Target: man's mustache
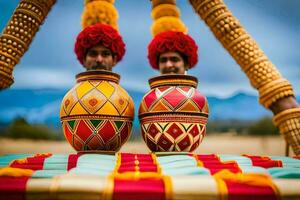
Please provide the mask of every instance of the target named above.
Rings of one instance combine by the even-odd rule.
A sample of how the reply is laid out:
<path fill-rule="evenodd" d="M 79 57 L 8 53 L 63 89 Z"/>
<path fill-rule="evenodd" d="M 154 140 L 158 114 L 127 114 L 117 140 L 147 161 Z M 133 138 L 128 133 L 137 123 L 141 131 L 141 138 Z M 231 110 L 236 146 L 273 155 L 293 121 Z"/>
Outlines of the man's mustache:
<path fill-rule="evenodd" d="M 179 69 L 175 67 L 170 67 L 172 68 L 164 68 L 162 71 L 163 74 L 173 73 L 177 74 L 179 71 Z"/>
<path fill-rule="evenodd" d="M 102 63 L 98 62 L 97 62 L 90 68 L 93 70 L 99 70 L 100 69 L 107 70 L 107 66 Z"/>

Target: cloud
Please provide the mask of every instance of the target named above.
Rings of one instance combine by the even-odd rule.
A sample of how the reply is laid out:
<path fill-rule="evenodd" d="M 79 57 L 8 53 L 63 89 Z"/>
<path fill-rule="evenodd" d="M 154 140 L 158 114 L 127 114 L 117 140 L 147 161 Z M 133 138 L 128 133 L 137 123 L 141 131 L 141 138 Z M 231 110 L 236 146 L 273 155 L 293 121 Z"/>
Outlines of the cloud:
<path fill-rule="evenodd" d="M 75 75 L 84 70 L 77 61 L 73 51 L 74 42 L 77 34 L 81 29 L 80 23 L 83 6 L 83 1 L 57 1 L 40 30 L 36 35 L 29 49 L 14 70 L 15 83 L 13 88 L 41 88 L 50 87 L 68 89 L 75 83 Z M 285 0 L 277 0 L 275 4 L 270 0 L 255 0 L 233 1 L 226 0 L 225 2 L 234 15 L 238 18 L 246 29 L 255 39 L 271 60 L 288 80 L 294 85 L 296 93 L 300 93 L 299 83 L 297 73 L 299 76 L 300 54 L 298 49 L 299 39 L 299 21 L 290 19 L 297 14 L 292 6 L 292 0 L 288 0 L 289 4 L 285 5 Z M 189 34 L 195 39 L 199 46 L 199 62 L 196 68 L 188 72 L 199 79 L 199 88 L 206 93 L 218 95 L 228 95 L 240 90 L 253 91 L 247 78 L 235 61 L 216 39 L 204 22 L 195 14 L 191 5 L 186 1 L 177 1 L 181 14 L 182 19 L 189 29 Z M 119 29 L 127 45 L 127 51 L 123 61 L 113 70 L 121 75 L 121 84 L 126 88 L 139 91 L 145 91 L 149 90 L 148 81 L 150 77 L 158 75 L 149 65 L 147 58 L 147 46 L 152 38 L 150 28 L 152 24 L 151 13 L 151 2 L 137 1 L 116 1 L 115 5 L 119 13 Z M 19 1 L 15 0 L 8 1 L 0 0 L 1 26 L 4 27 L 2 19 L 6 21 Z M 282 13 L 288 13 L 290 8 L 293 12 L 291 17 Z M 260 5 L 267 5 L 268 9 Z M 273 9 L 279 11 L 274 13 Z"/>
<path fill-rule="evenodd" d="M 75 84 L 75 75 L 73 71 L 69 71 L 64 69 L 49 68 L 45 68 L 41 67 L 39 68 L 35 66 L 24 66 L 24 67 L 16 69 L 14 74 L 15 82 L 13 86 L 13 88 L 30 88 L 34 89 L 51 88 L 63 89 L 70 88 Z"/>

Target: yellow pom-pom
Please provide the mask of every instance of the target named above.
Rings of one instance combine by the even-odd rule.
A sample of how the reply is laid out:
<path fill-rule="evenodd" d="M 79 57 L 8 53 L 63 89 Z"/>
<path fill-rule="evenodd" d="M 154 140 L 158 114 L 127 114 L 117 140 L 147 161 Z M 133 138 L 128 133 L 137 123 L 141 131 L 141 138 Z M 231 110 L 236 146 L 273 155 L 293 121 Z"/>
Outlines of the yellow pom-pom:
<path fill-rule="evenodd" d="M 88 3 L 85 7 L 82 16 L 82 27 L 84 28 L 91 25 L 98 23 L 100 23 L 110 25 L 116 29 L 117 31 L 118 29 L 117 21 L 118 19 L 118 12 L 114 5 L 105 1 L 95 1 Z"/>
<path fill-rule="evenodd" d="M 156 20 L 161 17 L 167 16 L 171 16 L 179 18 L 180 16 L 180 11 L 175 5 L 167 4 L 161 4 L 153 8 L 153 9 L 151 13 L 152 18 L 155 20 Z"/>
<path fill-rule="evenodd" d="M 86 5 L 91 2 L 96 1 L 105 1 L 109 3 L 114 4 L 115 0 L 84 0 L 84 5 Z"/>
<path fill-rule="evenodd" d="M 152 8 L 153 8 L 159 5 L 164 4 L 171 4 L 176 5 L 176 0 L 151 0 L 152 2 Z"/>
<path fill-rule="evenodd" d="M 162 17 L 155 21 L 154 22 L 151 28 L 152 35 L 154 36 L 162 32 L 167 31 L 176 31 L 186 33 L 188 32 L 188 30 L 186 26 L 184 24 L 179 18 L 173 17 Z"/>

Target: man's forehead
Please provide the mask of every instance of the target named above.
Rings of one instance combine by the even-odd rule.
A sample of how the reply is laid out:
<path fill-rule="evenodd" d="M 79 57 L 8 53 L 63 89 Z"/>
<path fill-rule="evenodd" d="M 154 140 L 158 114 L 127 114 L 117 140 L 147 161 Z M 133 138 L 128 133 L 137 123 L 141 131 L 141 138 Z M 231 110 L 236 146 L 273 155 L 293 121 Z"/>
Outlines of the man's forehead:
<path fill-rule="evenodd" d="M 183 57 L 177 52 L 174 51 L 171 51 L 167 52 L 161 53 L 159 57 L 161 58 L 162 57 L 181 57 L 179 58 Z"/>
<path fill-rule="evenodd" d="M 110 52 L 112 51 L 108 48 L 100 44 L 99 44 L 97 45 L 96 45 L 88 49 L 88 51 L 92 50 L 95 51 L 93 50 L 98 51 L 110 51 Z"/>

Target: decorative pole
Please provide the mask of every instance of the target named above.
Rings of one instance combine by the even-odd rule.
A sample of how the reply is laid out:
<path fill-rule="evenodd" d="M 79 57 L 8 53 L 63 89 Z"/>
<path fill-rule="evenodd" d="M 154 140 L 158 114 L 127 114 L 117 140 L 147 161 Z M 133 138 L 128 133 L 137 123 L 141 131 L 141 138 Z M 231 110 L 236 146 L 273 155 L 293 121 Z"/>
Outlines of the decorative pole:
<path fill-rule="evenodd" d="M 21 1 L 8 22 L 2 33 L 0 37 L 0 90 L 10 87 L 14 83 L 13 72 L 14 66 L 19 62 L 21 58 L 27 50 L 40 26 L 43 22 L 51 8 L 55 4 L 56 0 L 21 0 Z"/>
<path fill-rule="evenodd" d="M 258 90 L 260 103 L 265 107 L 273 111 L 275 116 L 273 122 L 279 127 L 280 131 L 284 136 L 287 143 L 291 145 L 294 152 L 298 155 L 300 154 L 300 108 L 297 102 L 295 101 L 293 89 L 290 83 L 282 77 L 280 73 L 259 47 L 252 37 L 247 32 L 229 10 L 222 0 L 189 0 L 195 11 L 205 22 L 209 26 L 211 30 L 224 47 L 241 67 L 248 77 L 252 86 Z"/>
<path fill-rule="evenodd" d="M 82 15 L 82 27 L 83 29 L 91 25 L 98 23 L 109 25 L 118 30 L 118 19 L 119 17 L 118 12 L 114 5 L 115 0 L 84 0 L 84 9 Z"/>

